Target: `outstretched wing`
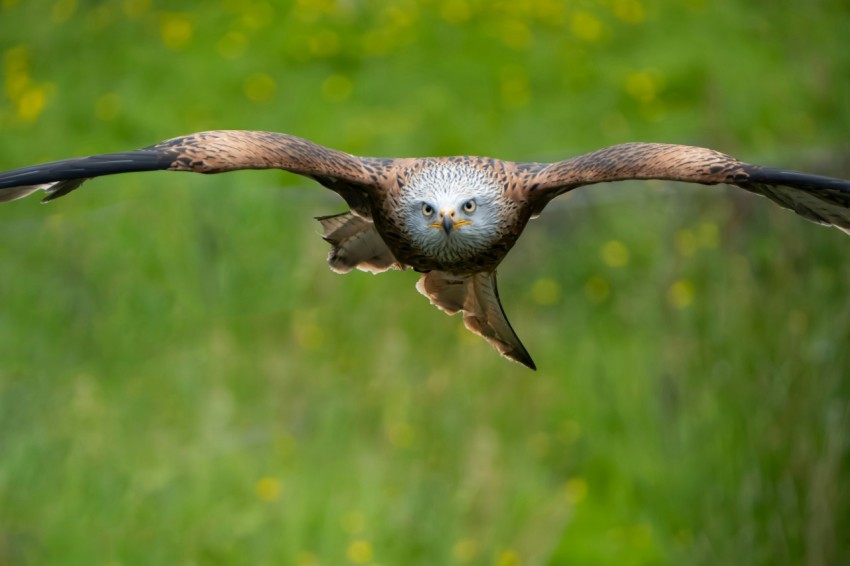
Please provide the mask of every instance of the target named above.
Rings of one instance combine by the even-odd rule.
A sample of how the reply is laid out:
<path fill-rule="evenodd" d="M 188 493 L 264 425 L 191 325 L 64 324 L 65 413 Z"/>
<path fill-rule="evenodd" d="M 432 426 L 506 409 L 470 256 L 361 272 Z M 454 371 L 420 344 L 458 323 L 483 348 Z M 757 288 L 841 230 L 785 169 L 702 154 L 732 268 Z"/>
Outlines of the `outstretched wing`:
<path fill-rule="evenodd" d="M 278 168 L 309 177 L 342 195 L 355 211 L 365 216 L 369 214 L 365 192 L 379 187 L 385 174 L 384 161 L 357 157 L 292 136 L 270 132 L 231 130 L 203 132 L 173 139 L 139 150 L 78 158 L 37 165 L 0 173 L 0 202 L 17 199 L 42 189 L 47 193 L 44 202 L 60 197 L 77 188 L 89 178 L 122 173 L 161 170 L 186 171 L 208 174 L 247 169 L 263 169 Z"/>
<path fill-rule="evenodd" d="M 498 292 L 495 272 L 481 273 L 470 275 L 455 275 L 438 271 L 432 271 L 422 275 L 416 285 L 418 291 L 430 299 L 431 303 L 450 315 L 462 311 L 466 328 L 484 338 L 504 356 L 531 369 L 536 369 L 534 362 L 512 328 L 502 308 Z"/>
<path fill-rule="evenodd" d="M 650 143 L 629 143 L 613 146 L 571 159 L 550 164 L 538 165 L 536 174 L 527 179 L 528 198 L 536 215 L 552 198 L 581 186 L 604 182 L 638 179 L 672 180 L 710 185 L 723 183 L 737 186 L 764 196 L 812 221 L 837 227 L 850 235 L 850 181 L 756 166 L 709 149 L 688 146 Z"/>

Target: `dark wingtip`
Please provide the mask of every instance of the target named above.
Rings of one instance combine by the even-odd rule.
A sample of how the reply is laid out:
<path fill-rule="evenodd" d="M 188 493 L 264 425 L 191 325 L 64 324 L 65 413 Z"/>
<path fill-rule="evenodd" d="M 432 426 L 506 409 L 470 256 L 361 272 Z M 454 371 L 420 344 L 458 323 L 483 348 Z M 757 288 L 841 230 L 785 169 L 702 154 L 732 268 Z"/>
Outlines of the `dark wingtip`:
<path fill-rule="evenodd" d="M 831 177 L 778 169 L 755 167 L 749 173 L 749 182 L 779 185 L 803 188 L 830 189 L 834 189 L 842 191 L 850 191 L 850 181 L 843 179 Z"/>
<path fill-rule="evenodd" d="M 20 187 L 61 183 L 48 190 L 51 194 L 44 200 L 49 201 L 75 189 L 85 180 L 94 177 L 123 173 L 161 170 L 168 169 L 176 157 L 174 152 L 142 150 L 128 152 L 105 154 L 69 159 L 0 172 L 0 189 L 14 189 Z"/>
<path fill-rule="evenodd" d="M 80 179 L 72 179 L 58 182 L 49 188 L 48 187 L 46 196 L 42 199 L 41 204 L 45 204 L 57 198 L 64 196 L 80 187 L 89 178 L 82 178 Z"/>
<path fill-rule="evenodd" d="M 536 371 L 537 367 L 530 355 L 524 348 L 521 350 L 516 350 L 504 353 L 505 357 L 517 363 L 518 363 L 531 370 Z"/>

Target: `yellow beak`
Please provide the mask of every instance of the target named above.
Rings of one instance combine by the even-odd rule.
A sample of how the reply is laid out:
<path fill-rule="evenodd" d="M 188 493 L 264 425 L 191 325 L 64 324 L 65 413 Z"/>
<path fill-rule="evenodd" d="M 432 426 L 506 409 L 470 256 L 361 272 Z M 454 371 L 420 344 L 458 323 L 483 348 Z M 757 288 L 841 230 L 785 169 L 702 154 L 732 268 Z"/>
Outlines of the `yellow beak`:
<path fill-rule="evenodd" d="M 471 224 L 471 222 L 463 219 L 459 220 L 454 219 L 455 214 L 454 211 L 448 211 L 444 210 L 440 212 L 440 220 L 431 224 L 430 227 L 437 229 L 442 228 L 447 236 L 454 230 L 464 225 Z"/>

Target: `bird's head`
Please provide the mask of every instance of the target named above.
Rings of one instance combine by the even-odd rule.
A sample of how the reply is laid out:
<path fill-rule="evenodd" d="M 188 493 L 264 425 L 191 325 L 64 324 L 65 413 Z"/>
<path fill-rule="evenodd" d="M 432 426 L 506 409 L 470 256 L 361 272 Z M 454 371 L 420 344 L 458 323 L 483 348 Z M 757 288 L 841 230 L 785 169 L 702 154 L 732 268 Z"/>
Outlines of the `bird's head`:
<path fill-rule="evenodd" d="M 505 210 L 503 188 L 483 171 L 469 165 L 448 162 L 435 164 L 420 171 L 409 180 L 403 191 L 402 204 L 406 230 L 412 244 L 433 258 L 447 263 L 465 260 L 489 248 L 501 235 L 505 224 L 503 217 Z"/>

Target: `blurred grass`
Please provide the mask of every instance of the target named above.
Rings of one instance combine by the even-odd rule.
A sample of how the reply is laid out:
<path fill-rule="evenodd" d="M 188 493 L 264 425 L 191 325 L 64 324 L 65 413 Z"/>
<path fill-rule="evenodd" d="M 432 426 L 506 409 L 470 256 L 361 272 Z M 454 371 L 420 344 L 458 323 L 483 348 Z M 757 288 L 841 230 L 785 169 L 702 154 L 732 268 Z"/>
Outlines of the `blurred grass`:
<path fill-rule="evenodd" d="M 531 226 L 500 272 L 504 305 L 541 369 L 536 375 L 507 362 L 416 294 L 413 273 L 335 275 L 327 269 L 313 216 L 345 209 L 335 196 L 285 172 L 246 172 L 211 178 L 152 173 L 103 179 L 46 208 L 29 199 L 0 208 L 0 562 L 5 563 L 581 564 L 834 564 L 850 552 L 848 466 L 850 324 L 848 240 L 837 231 L 817 227 L 750 195 L 719 189 L 648 183 L 601 187 L 561 199 Z M 640 0 L 496 2 L 460 0 L 399 2 L 311 0 L 293 2 L 0 1 L 4 91 L 0 100 L 0 167 L 136 147 L 204 128 L 281 130 L 364 155 L 481 154 L 520 160 L 553 160 L 628 140 L 702 144 L 763 164 L 849 176 L 850 54 L 845 47 L 850 11 L 841 1 L 747 3 L 692 0 L 674 6 Z"/>

